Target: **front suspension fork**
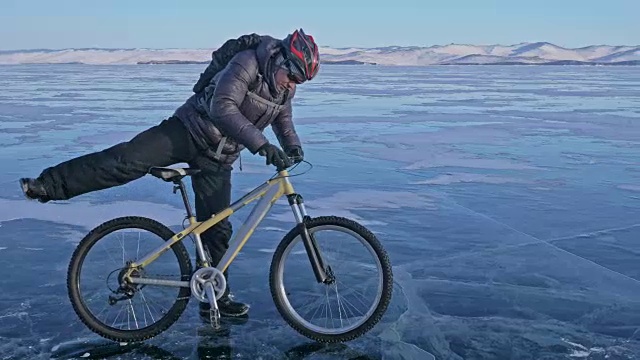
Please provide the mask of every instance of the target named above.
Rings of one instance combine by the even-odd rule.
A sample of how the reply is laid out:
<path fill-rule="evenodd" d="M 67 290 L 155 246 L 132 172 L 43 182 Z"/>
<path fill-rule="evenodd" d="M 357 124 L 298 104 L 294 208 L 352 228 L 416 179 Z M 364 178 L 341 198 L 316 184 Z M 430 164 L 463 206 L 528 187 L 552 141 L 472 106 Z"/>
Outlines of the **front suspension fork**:
<path fill-rule="evenodd" d="M 307 223 L 310 218 L 306 212 L 302 196 L 298 194 L 292 194 L 287 196 L 290 205 L 294 213 L 299 231 L 315 276 L 318 283 L 324 283 L 328 284 L 333 281 L 333 277 L 327 274 L 325 263 L 320 252 L 315 239 L 312 234 L 310 234 L 307 228 Z"/>

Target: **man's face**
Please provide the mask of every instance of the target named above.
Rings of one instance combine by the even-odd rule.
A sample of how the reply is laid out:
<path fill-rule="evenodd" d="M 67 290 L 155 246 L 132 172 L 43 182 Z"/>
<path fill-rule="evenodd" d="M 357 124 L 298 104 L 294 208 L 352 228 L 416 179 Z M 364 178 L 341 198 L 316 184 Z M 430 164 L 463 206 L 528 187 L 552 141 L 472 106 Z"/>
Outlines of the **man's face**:
<path fill-rule="evenodd" d="M 289 71 L 283 68 L 279 68 L 275 74 L 275 80 L 279 93 L 287 89 L 291 92 L 291 91 L 295 90 L 296 83 L 289 75 Z"/>

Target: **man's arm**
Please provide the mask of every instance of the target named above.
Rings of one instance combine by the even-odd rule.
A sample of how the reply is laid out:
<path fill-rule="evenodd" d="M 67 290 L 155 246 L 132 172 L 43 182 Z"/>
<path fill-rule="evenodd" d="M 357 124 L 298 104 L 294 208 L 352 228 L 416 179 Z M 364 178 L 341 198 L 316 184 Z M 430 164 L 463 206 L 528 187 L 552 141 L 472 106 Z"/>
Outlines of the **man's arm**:
<path fill-rule="evenodd" d="M 283 149 L 289 148 L 295 146 L 301 147 L 301 142 L 296 132 L 294 124 L 292 120 L 292 106 L 291 101 L 295 94 L 295 89 L 293 91 L 286 102 L 283 110 L 278 115 L 272 124 L 273 131 Z"/>
<path fill-rule="evenodd" d="M 254 154 L 258 153 L 259 148 L 269 141 L 260 130 L 253 124 L 240 112 L 239 108 L 245 97 L 250 84 L 257 77 L 257 62 L 253 57 L 252 52 L 243 52 L 234 57 L 223 72 L 218 80 L 212 97 L 209 104 L 209 113 L 212 120 L 215 124 L 225 135 L 229 136 L 243 145 Z"/>

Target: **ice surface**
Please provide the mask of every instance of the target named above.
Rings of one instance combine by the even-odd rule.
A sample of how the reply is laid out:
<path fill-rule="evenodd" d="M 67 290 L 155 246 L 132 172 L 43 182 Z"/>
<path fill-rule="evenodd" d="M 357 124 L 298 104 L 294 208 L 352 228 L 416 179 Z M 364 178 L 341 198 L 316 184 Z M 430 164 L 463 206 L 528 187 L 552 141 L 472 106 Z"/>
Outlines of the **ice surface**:
<path fill-rule="evenodd" d="M 16 181 L 23 176 L 35 176 L 46 166 L 124 141 L 166 117 L 190 94 L 190 87 L 202 69 L 201 65 L 137 66 L 24 65 L 0 67 L 4 86 L 0 90 L 0 231 L 0 357 L 39 359 L 79 357 L 100 358 L 226 358 L 493 359 L 631 359 L 640 357 L 640 242 L 640 167 L 639 70 L 633 67 L 441 67 L 437 68 L 326 66 L 315 82 L 299 87 L 294 114 L 308 162 L 295 169 L 291 181 L 304 198 L 310 215 L 345 215 L 367 225 L 380 239 L 394 263 L 394 297 L 382 322 L 363 338 L 344 345 L 321 346 L 298 335 L 277 314 L 269 291 L 268 272 L 275 247 L 296 222 L 286 201 L 279 201 L 232 265 L 229 282 L 236 297 L 252 304 L 250 319 L 244 324 L 228 324 L 226 333 L 212 333 L 198 318 L 194 301 L 181 319 L 164 334 L 141 345 L 120 345 L 99 338 L 84 327 L 70 307 L 66 286 L 67 265 L 76 244 L 92 227 L 115 216 L 130 215 L 149 216 L 179 231 L 184 215 L 179 195 L 171 194 L 171 185 L 148 176 L 123 186 L 80 196 L 69 201 L 44 204 L 24 200 Z M 235 164 L 233 194 L 235 200 L 274 174 L 261 158 L 243 152 L 243 171 Z M 245 207 L 233 219 L 234 227 L 250 213 Z M 584 48 L 585 56 L 604 56 L 603 50 Z M 529 51 L 553 51 L 551 47 L 542 45 Z"/>
<path fill-rule="evenodd" d="M 184 210 L 171 206 L 135 201 L 121 201 L 114 203 L 93 204 L 89 202 L 59 203 L 52 202 L 43 204 L 32 201 L 0 199 L 0 208 L 12 210 L 0 212 L 0 222 L 4 222 L 19 219 L 33 219 L 53 222 L 86 228 L 87 231 L 97 226 L 102 222 L 117 217 L 133 214 L 143 214 L 169 225 L 178 225 L 182 223 L 182 214 Z"/>

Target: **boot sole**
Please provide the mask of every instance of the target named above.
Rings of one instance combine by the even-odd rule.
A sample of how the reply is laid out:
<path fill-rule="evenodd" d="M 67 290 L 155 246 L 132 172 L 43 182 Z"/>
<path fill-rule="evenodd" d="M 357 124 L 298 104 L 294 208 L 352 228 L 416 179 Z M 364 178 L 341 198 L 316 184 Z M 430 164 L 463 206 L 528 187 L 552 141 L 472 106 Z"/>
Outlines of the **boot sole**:
<path fill-rule="evenodd" d="M 19 182 L 20 185 L 23 193 L 23 195 L 27 200 L 34 201 L 37 199 L 33 198 L 32 198 L 27 195 L 28 190 L 28 186 L 25 179 L 20 179 Z"/>
<path fill-rule="evenodd" d="M 249 311 L 241 312 L 243 313 L 232 314 L 220 312 L 220 317 L 223 318 L 239 318 L 247 316 L 247 315 Z M 208 316 L 209 314 L 208 310 L 200 310 L 199 313 L 202 316 Z"/>
<path fill-rule="evenodd" d="M 249 311 L 248 310 L 242 313 L 234 314 L 222 313 L 221 311 L 221 317 L 232 318 L 238 318 L 242 317 L 247 316 L 247 315 Z"/>
<path fill-rule="evenodd" d="M 247 310 L 241 313 L 237 313 L 233 314 L 227 313 L 220 311 L 220 314 L 221 318 L 238 318 L 246 316 L 248 314 L 250 307 L 247 307 Z M 204 313 L 207 317 L 209 313 L 209 309 L 199 309 L 199 313 L 202 317 Z"/>
<path fill-rule="evenodd" d="M 30 197 L 28 194 L 29 188 L 25 178 L 21 178 L 19 181 L 23 194 L 23 195 L 27 200 L 40 202 L 41 203 L 45 203 L 49 201 L 49 200 L 40 199 L 35 197 Z"/>

